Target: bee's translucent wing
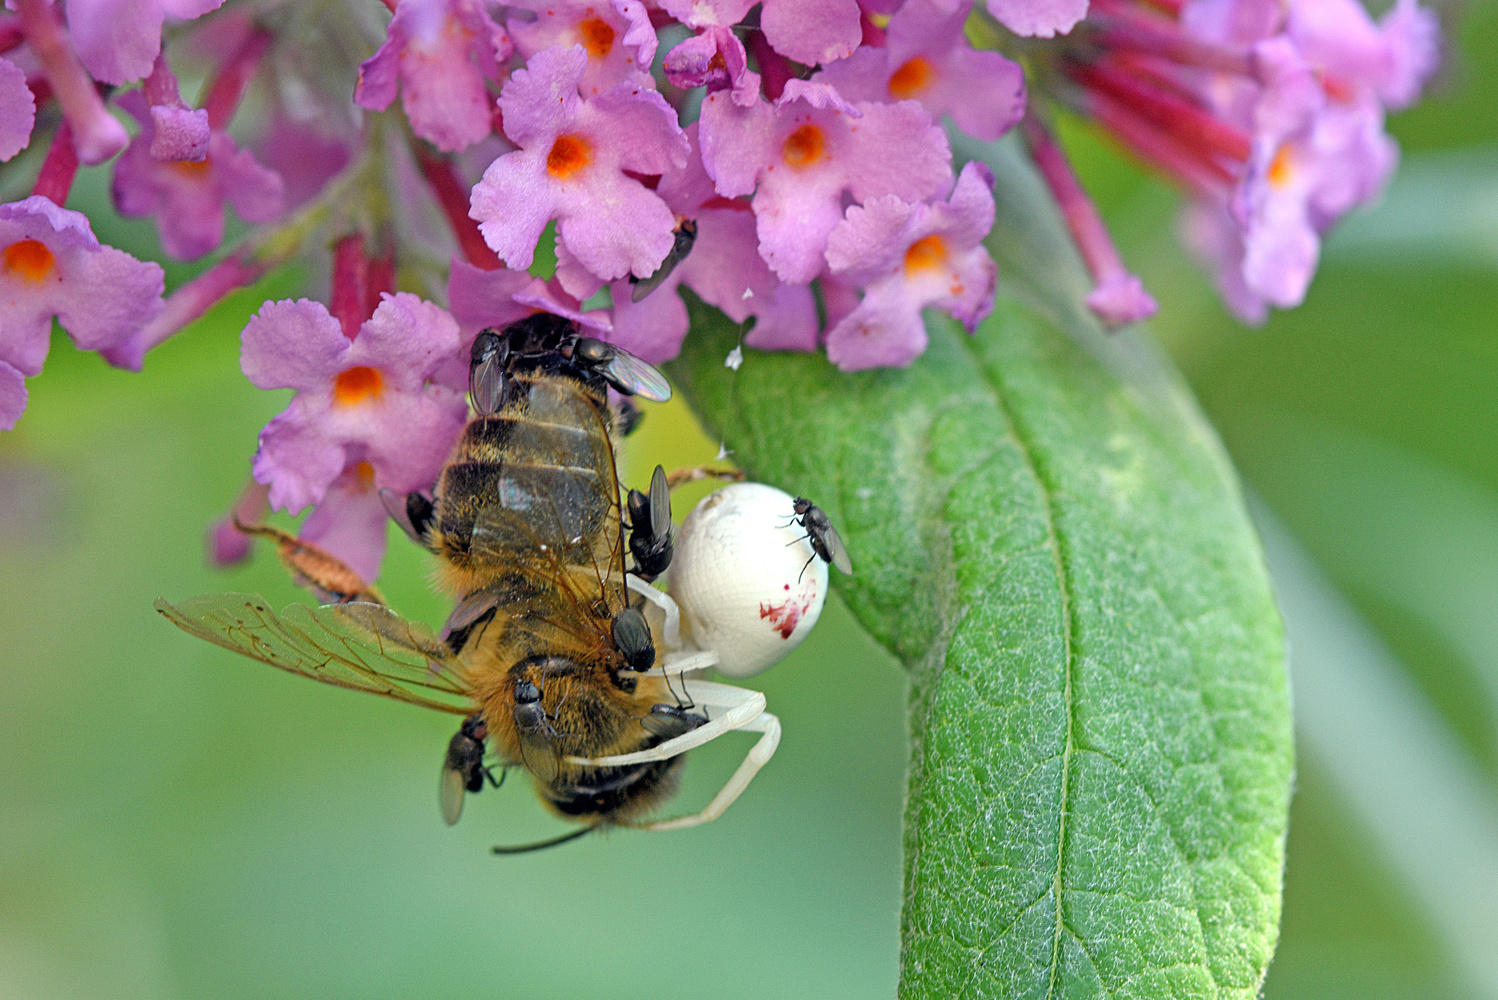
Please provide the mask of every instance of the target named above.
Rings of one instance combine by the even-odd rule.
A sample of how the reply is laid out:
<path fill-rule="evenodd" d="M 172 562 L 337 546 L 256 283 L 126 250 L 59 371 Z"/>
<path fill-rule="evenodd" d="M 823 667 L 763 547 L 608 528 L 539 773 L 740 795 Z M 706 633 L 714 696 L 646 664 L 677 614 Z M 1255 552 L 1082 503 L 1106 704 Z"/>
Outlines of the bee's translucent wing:
<path fill-rule="evenodd" d="M 337 686 L 371 693 L 436 710 L 465 715 L 473 712 L 469 687 L 458 672 L 458 663 L 444 644 L 423 627 L 402 618 L 383 605 L 356 603 L 319 607 L 291 604 L 277 614 L 259 595 L 223 594 L 192 597 L 175 605 L 158 599 L 155 608 L 185 632 L 284 670 Z"/>
<path fill-rule="evenodd" d="M 613 357 L 602 371 L 606 379 L 621 391 L 658 402 L 663 402 L 671 399 L 672 391 L 669 383 L 663 374 L 653 366 L 616 346 Z"/>

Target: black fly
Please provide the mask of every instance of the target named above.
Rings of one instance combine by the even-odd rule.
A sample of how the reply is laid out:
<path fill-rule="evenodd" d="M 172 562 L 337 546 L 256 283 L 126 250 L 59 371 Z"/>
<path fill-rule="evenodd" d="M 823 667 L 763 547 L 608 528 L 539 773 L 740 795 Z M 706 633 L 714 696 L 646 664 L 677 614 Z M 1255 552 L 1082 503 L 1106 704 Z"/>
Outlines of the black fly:
<path fill-rule="evenodd" d="M 813 558 L 819 557 L 845 574 L 853 574 L 852 564 L 840 537 L 824 511 L 809 500 L 799 496 L 794 498 L 793 505 L 794 514 L 790 523 L 798 523 L 807 533 L 805 537 L 809 540 L 814 552 Z"/>

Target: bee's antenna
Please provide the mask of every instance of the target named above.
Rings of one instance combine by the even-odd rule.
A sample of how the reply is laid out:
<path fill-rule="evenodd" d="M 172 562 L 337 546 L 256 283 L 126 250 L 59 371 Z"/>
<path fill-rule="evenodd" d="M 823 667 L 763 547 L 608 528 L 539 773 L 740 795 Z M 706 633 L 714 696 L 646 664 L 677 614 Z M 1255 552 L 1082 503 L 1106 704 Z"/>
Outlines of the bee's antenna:
<path fill-rule="evenodd" d="M 593 824 L 550 839 L 514 846 L 497 845 L 491 848 L 492 853 L 498 855 L 510 855 L 526 853 L 556 846 L 579 838 L 595 831 L 604 824 Z"/>

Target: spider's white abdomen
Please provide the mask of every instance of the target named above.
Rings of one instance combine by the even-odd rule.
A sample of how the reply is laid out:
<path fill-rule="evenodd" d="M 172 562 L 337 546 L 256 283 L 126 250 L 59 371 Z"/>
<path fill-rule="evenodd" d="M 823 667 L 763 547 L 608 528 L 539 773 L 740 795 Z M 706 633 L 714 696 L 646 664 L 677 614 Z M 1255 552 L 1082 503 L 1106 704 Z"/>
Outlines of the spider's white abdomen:
<path fill-rule="evenodd" d="M 793 497 L 764 483 L 733 483 L 703 499 L 688 516 L 675 542 L 668 589 L 680 607 L 683 627 L 696 647 L 718 653 L 717 671 L 733 678 L 758 674 L 781 660 L 802 641 L 819 619 L 828 587 L 828 565 L 814 555 L 804 529 L 794 522 Z"/>

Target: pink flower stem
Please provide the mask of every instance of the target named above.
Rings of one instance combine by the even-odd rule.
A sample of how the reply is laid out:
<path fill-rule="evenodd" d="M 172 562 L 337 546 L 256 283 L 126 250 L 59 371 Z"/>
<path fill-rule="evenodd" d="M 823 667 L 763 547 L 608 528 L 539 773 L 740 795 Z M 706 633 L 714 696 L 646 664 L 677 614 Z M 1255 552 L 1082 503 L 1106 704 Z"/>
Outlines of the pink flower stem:
<path fill-rule="evenodd" d="M 106 360 L 116 367 L 136 371 L 142 367 L 144 354 L 183 329 L 235 290 L 252 284 L 264 274 L 267 266 L 234 254 L 178 288 L 167 297 L 163 311 L 153 320 L 119 346 L 101 352 Z"/>
<path fill-rule="evenodd" d="M 780 97 L 785 86 L 794 76 L 790 62 L 771 47 L 761 30 L 756 29 L 749 31 L 747 38 L 748 48 L 755 58 L 762 80 L 762 87 L 767 98 L 773 101 Z"/>
<path fill-rule="evenodd" d="M 368 259 L 365 277 L 364 317 L 371 317 L 382 300 L 382 295 L 394 292 L 396 271 L 395 260 L 395 244 L 393 238 L 388 238 L 384 241 L 387 248 L 383 254 Z"/>
<path fill-rule="evenodd" d="M 1136 155 L 1199 194 L 1222 194 L 1234 181 L 1234 175 L 1221 164 L 1204 158 L 1199 151 L 1185 147 L 1176 138 L 1162 131 L 1127 105 L 1104 94 L 1093 93 L 1085 110 Z"/>
<path fill-rule="evenodd" d="M 339 322 L 345 336 L 351 341 L 355 339 L 364 321 L 369 315 L 365 313 L 368 260 L 364 251 L 364 236 L 359 232 L 340 238 L 334 246 L 330 311 Z"/>
<path fill-rule="evenodd" d="M 157 57 L 151 73 L 144 82 L 144 90 L 150 104 L 176 108 L 187 107 L 181 99 L 178 80 L 166 60 L 164 47 Z"/>
<path fill-rule="evenodd" d="M 1146 4 L 1168 15 L 1173 18 L 1179 18 L 1184 4 L 1184 0 L 1143 0 Z"/>
<path fill-rule="evenodd" d="M 413 141 L 411 146 L 422 172 L 449 222 L 463 255 L 470 264 L 484 270 L 500 270 L 504 265 L 483 240 L 476 221 L 469 217 L 469 199 L 450 161 L 433 153 L 425 143 Z"/>
<path fill-rule="evenodd" d="M 1196 104 L 1104 62 L 1072 66 L 1070 76 L 1085 87 L 1110 95 L 1165 132 L 1180 139 L 1183 144 L 1197 148 L 1204 157 L 1221 154 L 1240 162 L 1246 161 L 1251 151 L 1250 137 L 1243 131 L 1217 119 Z"/>
<path fill-rule="evenodd" d="M 60 207 L 64 207 L 79 166 L 79 161 L 68 119 L 64 118 L 59 124 L 39 173 L 32 194 L 46 197 Z"/>
<path fill-rule="evenodd" d="M 1244 76 L 1252 73 L 1252 55 L 1246 50 L 1216 45 L 1187 36 L 1176 24 L 1151 14 L 1127 8 L 1115 2 L 1105 3 L 1094 19 L 1105 46 L 1112 49 L 1133 49 L 1164 57 L 1175 63 Z"/>
<path fill-rule="evenodd" d="M 1085 192 L 1061 149 L 1045 126 L 1032 114 L 1027 113 L 1021 121 L 1022 132 L 1037 167 L 1055 199 L 1075 243 L 1095 282 L 1096 290 L 1088 303 L 1111 325 L 1137 320 L 1154 312 L 1154 303 L 1126 267 L 1097 209 Z M 1094 297 L 1127 284 L 1138 288 L 1135 311 L 1126 316 L 1110 315 L 1094 304 Z"/>
<path fill-rule="evenodd" d="M 110 159 L 128 144 L 129 136 L 123 125 L 108 113 L 92 81 L 83 68 L 71 46 L 56 9 L 50 0 L 17 0 L 19 22 L 27 41 L 40 62 L 66 117 L 70 121 L 78 158 L 85 164 L 94 165 Z"/>
<path fill-rule="evenodd" d="M 258 69 L 258 65 L 274 38 L 269 31 L 258 27 L 253 29 L 240 46 L 221 66 L 208 88 L 202 107 L 207 111 L 210 129 L 220 131 L 229 124 L 248 86 Z"/>

